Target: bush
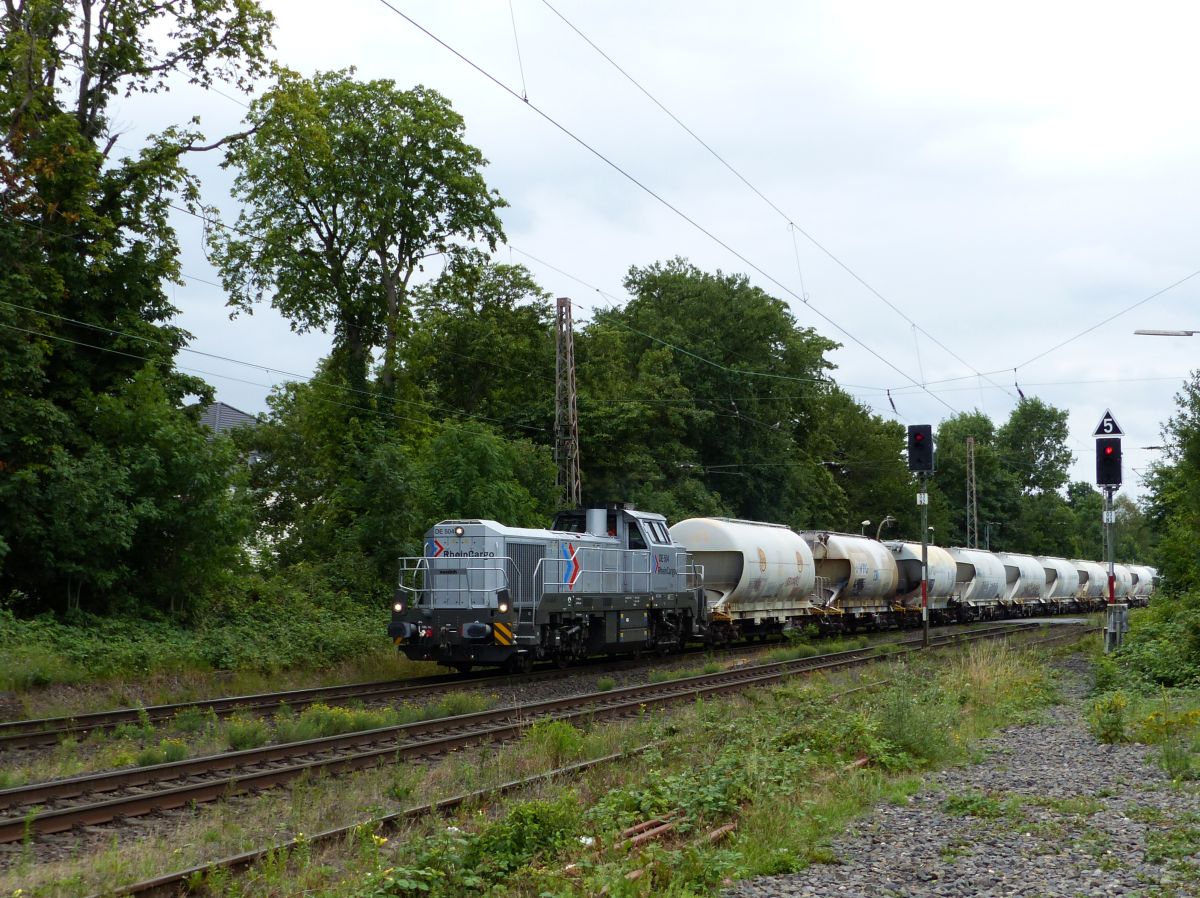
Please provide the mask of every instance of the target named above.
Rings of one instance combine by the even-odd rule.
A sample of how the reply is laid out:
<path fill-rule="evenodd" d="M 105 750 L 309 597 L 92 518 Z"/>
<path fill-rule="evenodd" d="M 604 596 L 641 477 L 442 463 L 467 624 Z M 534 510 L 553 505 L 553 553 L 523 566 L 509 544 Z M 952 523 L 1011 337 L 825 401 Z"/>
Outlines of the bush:
<path fill-rule="evenodd" d="M 947 760 L 954 755 L 956 749 L 951 740 L 957 711 L 940 693 L 919 693 L 907 687 L 889 689 L 881 696 L 876 709 L 877 735 L 920 764 L 931 765 Z"/>
<path fill-rule="evenodd" d="M 249 670 L 271 672 L 287 668 L 322 666 L 373 653 L 390 654 L 393 649 L 384 634 L 386 613 L 382 605 L 360 603 L 332 592 L 322 580 L 301 568 L 267 579 L 251 576 L 242 585 L 242 591 L 209 608 L 191 627 L 170 619 L 74 614 L 68 622 L 48 614 L 22 619 L 0 604 L 0 691 L 28 689 L 51 684 L 194 670 Z"/>
<path fill-rule="evenodd" d="M 187 747 L 182 741 L 171 739 L 164 739 L 154 746 L 149 746 L 141 750 L 136 757 L 137 766 L 149 766 L 180 761 L 187 757 L 188 753 Z"/>
<path fill-rule="evenodd" d="M 226 725 L 227 742 L 232 750 L 238 751 L 258 747 L 267 743 L 270 738 L 270 727 L 262 720 L 257 718 L 235 717 L 228 718 Z"/>
<path fill-rule="evenodd" d="M 288 710 L 277 713 L 275 721 L 277 742 L 305 741 L 318 738 L 385 727 L 398 722 L 399 714 L 390 708 L 373 710 L 333 707 L 317 702 L 297 715 Z"/>
<path fill-rule="evenodd" d="M 578 756 L 583 744 L 583 737 L 579 730 L 569 722 L 558 720 L 543 719 L 536 722 L 529 727 L 523 738 L 526 745 L 548 757 L 553 764 L 559 764 L 568 759 Z"/>
<path fill-rule="evenodd" d="M 1129 704 L 1128 697 L 1122 692 L 1119 691 L 1105 694 L 1094 700 L 1088 710 L 1087 717 L 1090 729 L 1099 740 L 1106 743 L 1116 743 L 1128 741 L 1128 725 L 1126 712 Z"/>

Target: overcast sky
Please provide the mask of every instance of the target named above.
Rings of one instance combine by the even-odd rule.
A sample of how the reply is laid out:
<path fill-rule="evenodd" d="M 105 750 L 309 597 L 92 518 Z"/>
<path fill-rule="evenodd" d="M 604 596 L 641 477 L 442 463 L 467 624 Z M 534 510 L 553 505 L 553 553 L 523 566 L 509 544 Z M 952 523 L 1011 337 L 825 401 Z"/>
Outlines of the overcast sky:
<path fill-rule="evenodd" d="M 276 57 L 301 73 L 356 66 L 360 77 L 426 85 L 446 94 L 467 121 L 467 137 L 491 160 L 484 176 L 512 204 L 502 214 L 510 244 L 500 258 L 527 264 L 545 289 L 589 306 L 625 299 L 621 283 L 627 268 L 681 255 L 705 270 L 750 273 L 753 282 L 789 302 L 799 323 L 839 341 L 834 378 L 879 413 L 906 423 L 936 423 L 953 412 L 978 408 L 1002 422 L 1021 390 L 1069 411 L 1075 479 L 1093 479 L 1093 430 L 1107 407 L 1125 430 L 1127 493 L 1139 493 L 1135 472 L 1156 456 L 1160 425 L 1173 411 L 1173 396 L 1200 356 L 1200 339 L 1134 337 L 1134 328 L 1200 328 L 1200 275 L 1048 354 L 1049 349 L 1200 269 L 1194 217 L 1200 195 L 1200 56 L 1193 51 L 1200 11 L 1185 4 L 979 4 L 646 2 L 554 0 L 552 5 L 760 190 L 782 215 L 735 177 L 538 0 L 473 2 L 392 0 L 393 4 L 610 159 L 764 272 L 759 273 L 377 0 L 266 0 L 278 18 Z M 185 353 L 180 364 L 207 372 L 220 398 L 248 412 L 263 411 L 269 387 L 290 373 L 309 374 L 330 343 L 323 335 L 296 336 L 268 307 L 231 321 L 214 271 L 204 258 L 200 222 L 179 217 L 187 284 L 174 292 L 194 349 L 254 362 L 258 370 Z M 237 129 L 245 110 L 232 100 L 184 84 L 167 96 L 121 100 L 115 118 L 124 128 L 123 146 L 196 113 L 210 138 Z M 237 212 L 217 157 L 194 160 L 206 197 L 232 223 Z M 807 233 L 899 310 L 899 314 L 805 237 Z"/>

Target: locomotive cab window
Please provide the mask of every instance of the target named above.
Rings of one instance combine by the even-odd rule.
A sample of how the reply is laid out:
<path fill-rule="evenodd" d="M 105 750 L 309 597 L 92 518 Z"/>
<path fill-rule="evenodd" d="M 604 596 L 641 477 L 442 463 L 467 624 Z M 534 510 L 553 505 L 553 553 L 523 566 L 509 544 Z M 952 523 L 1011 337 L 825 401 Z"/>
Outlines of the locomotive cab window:
<path fill-rule="evenodd" d="M 663 545 L 669 545 L 671 542 L 670 537 L 665 527 L 661 522 L 655 521 L 649 521 L 644 523 L 646 523 L 652 542 Z"/>
<path fill-rule="evenodd" d="M 647 550 L 647 544 L 641 532 L 638 522 L 630 520 L 627 528 L 628 540 L 628 549 L 633 550 Z"/>

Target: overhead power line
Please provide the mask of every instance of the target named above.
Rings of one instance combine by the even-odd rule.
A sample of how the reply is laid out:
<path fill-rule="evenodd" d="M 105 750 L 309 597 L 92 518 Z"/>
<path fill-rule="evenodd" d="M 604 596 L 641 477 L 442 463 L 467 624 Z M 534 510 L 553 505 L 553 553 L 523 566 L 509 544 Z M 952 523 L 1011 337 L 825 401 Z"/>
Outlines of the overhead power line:
<path fill-rule="evenodd" d="M 840 258 L 805 229 L 796 223 L 793 218 L 772 200 L 635 78 L 547 0 L 541 0 L 546 7 L 704 149 L 736 178 L 768 206 L 785 222 L 792 233 L 799 232 L 815 247 L 868 291 L 943 350 L 978 376 L 986 376 L 927 331 Z M 810 301 L 803 285 L 803 276 L 801 272 L 801 301 L 810 305 Z M 797 266 L 799 270 L 799 260 L 797 251 Z"/>
<path fill-rule="evenodd" d="M 794 290 L 767 272 L 710 230 L 691 217 L 563 124 L 477 63 L 423 26 L 387 0 L 378 0 L 381 4 L 435 42 L 535 113 L 543 120 L 601 161 L 688 224 L 780 289 L 797 299 L 803 300 Z M 920 385 L 916 380 L 810 302 L 806 306 L 829 324 L 881 362 L 912 383 Z M 929 395 L 954 413 L 958 411 L 942 398 L 931 393 Z"/>

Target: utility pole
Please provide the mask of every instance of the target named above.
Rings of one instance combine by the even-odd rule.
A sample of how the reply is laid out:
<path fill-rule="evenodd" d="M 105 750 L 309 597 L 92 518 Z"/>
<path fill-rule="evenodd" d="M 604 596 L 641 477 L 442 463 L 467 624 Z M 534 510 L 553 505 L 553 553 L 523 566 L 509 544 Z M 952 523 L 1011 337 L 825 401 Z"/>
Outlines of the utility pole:
<path fill-rule="evenodd" d="M 967 454 L 967 506 L 966 513 L 967 523 L 966 528 L 968 548 L 978 548 L 977 484 L 975 462 L 975 439 L 972 435 L 966 438 Z"/>
<path fill-rule="evenodd" d="M 556 323 L 556 395 L 555 424 L 555 457 L 558 469 L 558 483 L 568 508 L 578 508 L 582 503 L 580 453 L 571 300 L 560 296 L 557 300 Z"/>

